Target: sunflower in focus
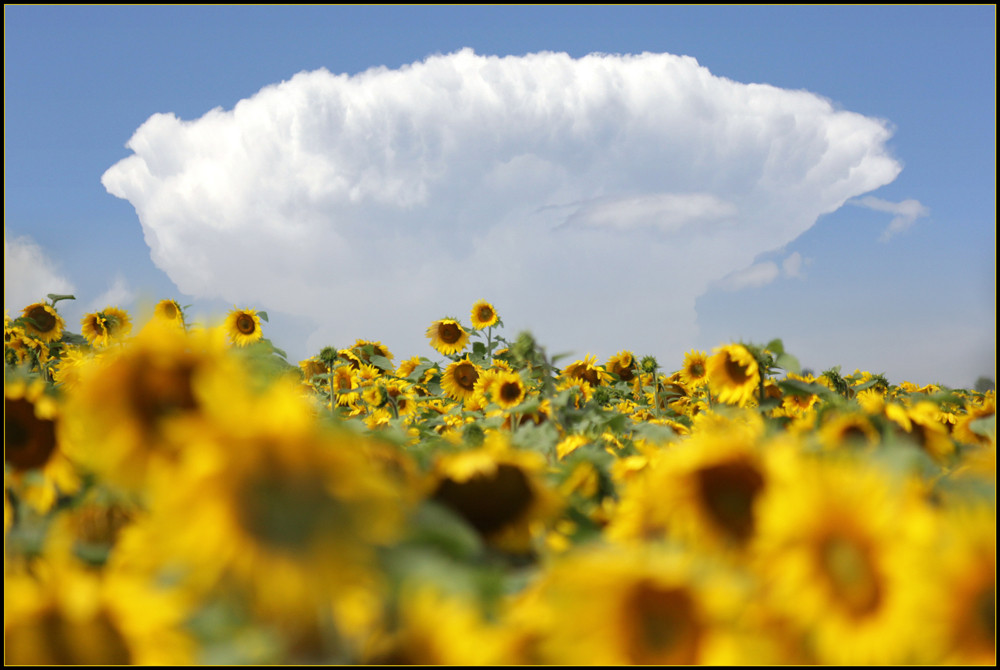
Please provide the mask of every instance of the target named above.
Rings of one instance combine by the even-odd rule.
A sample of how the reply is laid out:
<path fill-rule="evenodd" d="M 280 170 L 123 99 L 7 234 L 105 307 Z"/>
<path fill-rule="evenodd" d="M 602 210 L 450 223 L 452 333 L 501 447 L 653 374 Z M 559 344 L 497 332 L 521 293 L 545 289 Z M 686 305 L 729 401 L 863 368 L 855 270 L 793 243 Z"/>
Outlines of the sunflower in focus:
<path fill-rule="evenodd" d="M 43 342 L 52 342 L 60 339 L 66 323 L 54 308 L 41 302 L 29 305 L 23 309 L 22 316 L 25 321 L 24 328 L 27 334 Z"/>
<path fill-rule="evenodd" d="M 744 406 L 754 398 L 760 381 L 758 364 L 752 353 L 741 344 L 730 344 L 716 349 L 714 354 L 708 358 L 706 367 L 709 386 L 712 392 L 722 403 Z"/>
<path fill-rule="evenodd" d="M 492 304 L 484 300 L 479 300 L 473 306 L 471 312 L 471 322 L 474 329 L 481 330 L 496 325 L 499 320 L 497 313 Z"/>
<path fill-rule="evenodd" d="M 262 339 L 261 322 L 255 309 L 234 309 L 227 315 L 224 326 L 229 338 L 236 346 L 243 347 L 254 343 Z"/>
<path fill-rule="evenodd" d="M 446 355 L 457 354 L 465 348 L 469 340 L 469 336 L 458 321 L 446 318 L 435 322 L 428 328 L 426 335 L 431 341 L 431 346 L 440 353 Z"/>
<path fill-rule="evenodd" d="M 694 387 L 701 386 L 708 382 L 708 358 L 705 352 L 695 350 L 691 350 L 685 355 L 681 369 L 679 371 L 679 376 L 682 383 L 689 387 Z"/>
<path fill-rule="evenodd" d="M 493 401 L 503 409 L 510 409 L 520 404 L 526 398 L 526 387 L 519 373 L 512 371 L 501 371 L 493 380 L 490 391 Z"/>
<path fill-rule="evenodd" d="M 441 386 L 446 395 L 456 400 L 463 401 L 471 399 L 475 392 L 478 379 L 481 371 L 479 367 L 473 363 L 467 358 L 449 364 L 442 375 Z"/>

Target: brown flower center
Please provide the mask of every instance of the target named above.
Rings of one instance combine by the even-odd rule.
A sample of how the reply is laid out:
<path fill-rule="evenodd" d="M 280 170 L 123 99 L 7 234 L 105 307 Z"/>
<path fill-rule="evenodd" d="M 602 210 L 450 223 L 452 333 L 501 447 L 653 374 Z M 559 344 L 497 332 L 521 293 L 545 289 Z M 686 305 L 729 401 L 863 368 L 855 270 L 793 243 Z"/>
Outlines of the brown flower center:
<path fill-rule="evenodd" d="M 461 334 L 461 330 L 456 323 L 444 323 L 439 326 L 438 333 L 439 338 L 446 344 L 454 344 L 459 341 Z"/>
<path fill-rule="evenodd" d="M 28 313 L 28 317 L 35 322 L 38 332 L 43 333 L 47 333 L 53 330 L 56 326 L 57 322 L 55 317 L 42 306 L 36 306 Z"/>
<path fill-rule="evenodd" d="M 531 503 L 534 497 L 525 474 L 516 466 L 508 464 L 499 464 L 494 472 L 479 474 L 463 482 L 446 479 L 442 481 L 433 495 L 433 499 L 456 511 L 481 533 L 488 534 L 501 529 L 507 524 L 517 521 Z"/>
<path fill-rule="evenodd" d="M 256 325 L 254 320 L 249 314 L 241 314 L 236 321 L 236 327 L 243 335 L 250 335 L 254 333 L 256 329 Z"/>
<path fill-rule="evenodd" d="M 518 381 L 509 381 L 501 383 L 500 387 L 499 396 L 504 403 L 511 404 L 518 402 L 523 395 L 523 389 L 521 385 Z"/>
<path fill-rule="evenodd" d="M 698 622 L 695 604 L 689 592 L 684 589 L 667 587 L 644 580 L 632 589 L 626 601 L 629 625 L 626 632 L 628 643 L 627 653 L 631 664 L 696 664 L 701 627 Z"/>
<path fill-rule="evenodd" d="M 754 532 L 753 504 L 754 499 L 764 486 L 764 481 L 758 470 L 749 463 L 741 462 L 716 464 L 697 471 L 697 479 L 700 500 L 708 512 L 710 517 L 727 535 L 741 543 L 747 541 Z"/>
<path fill-rule="evenodd" d="M 473 364 L 467 362 L 463 362 L 456 367 L 454 373 L 454 379 L 457 385 L 468 391 L 473 391 L 479 375 Z"/>
<path fill-rule="evenodd" d="M 750 378 L 747 367 L 735 360 L 727 354 L 725 366 L 726 372 L 729 378 L 734 384 L 739 385 L 745 384 Z"/>
<path fill-rule="evenodd" d="M 5 398 L 5 438 L 4 451 L 5 461 L 16 470 L 38 469 L 47 463 L 57 444 L 55 430 L 55 422 L 35 417 L 34 404 L 27 400 Z"/>
<path fill-rule="evenodd" d="M 877 609 L 882 599 L 882 590 L 879 576 L 867 546 L 854 539 L 840 535 L 832 535 L 821 544 L 819 554 L 820 566 L 836 597 L 853 616 L 860 617 L 870 614 Z"/>

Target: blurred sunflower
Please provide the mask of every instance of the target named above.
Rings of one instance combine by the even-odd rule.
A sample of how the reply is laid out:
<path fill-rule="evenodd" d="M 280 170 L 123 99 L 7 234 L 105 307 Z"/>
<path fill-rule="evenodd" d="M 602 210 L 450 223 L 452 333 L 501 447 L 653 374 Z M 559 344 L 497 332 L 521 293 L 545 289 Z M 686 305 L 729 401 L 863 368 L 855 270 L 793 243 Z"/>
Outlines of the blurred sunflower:
<path fill-rule="evenodd" d="M 752 353 L 741 344 L 730 344 L 716 349 L 714 354 L 708 359 L 706 367 L 710 389 L 717 399 L 724 403 L 743 406 L 754 399 L 760 380 L 758 365 Z"/>
<path fill-rule="evenodd" d="M 130 317 L 127 312 L 116 307 L 110 306 L 99 312 L 87 314 L 81 319 L 82 334 L 92 346 L 108 346 L 111 342 L 120 340 L 129 334 L 132 326 Z"/>
<path fill-rule="evenodd" d="M 785 460 L 758 505 L 758 531 L 755 541 L 756 566 L 771 607 L 811 638 L 818 662 L 833 664 L 906 664 L 922 657 L 928 640 L 925 629 L 928 614 L 940 609 L 927 559 L 935 534 L 931 531 L 932 518 L 914 491 L 895 486 L 886 474 L 861 461 L 800 456 Z"/>
<path fill-rule="evenodd" d="M 469 340 L 469 335 L 456 320 L 446 318 L 435 322 L 428 328 L 426 335 L 431 341 L 431 346 L 440 353 L 446 355 L 456 354 L 465 348 Z"/>
<path fill-rule="evenodd" d="M 4 390 L 4 454 L 6 479 L 5 484 L 37 512 L 46 513 L 54 506 L 59 496 L 75 493 L 81 486 L 80 478 L 75 468 L 66 457 L 57 434 L 59 407 L 55 398 L 49 394 L 47 385 L 39 379 L 7 379 Z"/>
<path fill-rule="evenodd" d="M 182 326 L 184 325 L 184 316 L 183 311 L 179 304 L 174 299 L 163 299 L 154 307 L 154 318 L 160 319 L 170 323 Z"/>
<path fill-rule="evenodd" d="M 854 412 L 846 413 L 834 411 L 824 413 L 818 435 L 820 441 L 827 449 L 836 449 L 848 445 L 875 446 L 880 442 L 880 434 L 866 414 Z"/>
<path fill-rule="evenodd" d="M 239 309 L 235 308 L 228 313 L 224 326 L 230 340 L 239 347 L 243 347 L 258 341 L 262 338 L 261 321 L 255 309 Z"/>
<path fill-rule="evenodd" d="M 953 432 L 955 439 L 963 443 L 972 445 L 987 446 L 995 443 L 995 436 L 992 440 L 989 435 L 980 434 L 972 430 L 971 424 L 976 421 L 990 418 L 995 416 L 995 395 L 989 394 L 981 399 L 967 402 L 963 413 L 956 422 Z"/>
<path fill-rule="evenodd" d="M 480 368 L 467 358 L 449 364 L 442 375 L 441 386 L 446 395 L 456 400 L 463 401 L 472 398 L 475 392 L 476 384 L 480 374 Z"/>
<path fill-rule="evenodd" d="M 635 358 L 631 351 L 622 350 L 607 360 L 606 367 L 607 372 L 617 375 L 621 381 L 630 382 L 635 377 L 635 373 L 637 366 Z"/>
<path fill-rule="evenodd" d="M 567 377 L 583 381 L 593 387 L 599 386 L 604 383 L 610 380 L 610 376 L 602 366 L 596 365 L 596 356 L 588 354 L 584 359 L 576 361 L 567 366 L 563 371 L 563 375 Z"/>
<path fill-rule="evenodd" d="M 732 581 L 716 574 L 710 582 L 691 557 L 655 549 L 637 552 L 613 548 L 592 548 L 569 552 L 551 566 L 533 587 L 519 595 L 513 604 L 508 619 L 530 642 L 531 664 L 582 665 L 693 665 L 719 662 L 719 635 L 721 623 L 730 616 Z"/>
<path fill-rule="evenodd" d="M 66 323 L 53 307 L 40 302 L 29 305 L 23 309 L 24 327 L 26 333 L 46 343 L 60 340 Z"/>
<path fill-rule="evenodd" d="M 484 300 L 479 300 L 473 306 L 471 312 L 471 321 L 473 329 L 481 330 L 495 325 L 499 322 L 499 318 L 492 304 Z"/>
<path fill-rule="evenodd" d="M 482 448 L 442 455 L 435 463 L 433 469 L 435 482 L 430 498 L 458 513 L 491 544 L 504 551 L 523 554 L 531 551 L 533 530 L 539 531 L 553 521 L 562 504 L 558 495 L 544 483 L 545 460 L 540 453 L 514 450 L 502 435 L 491 432 Z"/>

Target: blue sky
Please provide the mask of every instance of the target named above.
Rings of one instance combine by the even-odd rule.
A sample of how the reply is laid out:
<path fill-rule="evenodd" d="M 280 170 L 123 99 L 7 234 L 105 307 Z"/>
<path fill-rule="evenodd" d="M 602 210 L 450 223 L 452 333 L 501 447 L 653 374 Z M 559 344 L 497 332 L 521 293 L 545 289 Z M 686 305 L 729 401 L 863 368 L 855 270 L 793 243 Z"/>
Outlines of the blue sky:
<path fill-rule="evenodd" d="M 656 354 L 667 369 L 679 368 L 685 350 L 780 337 L 806 367 L 885 372 L 891 380 L 966 386 L 995 371 L 995 9 L 992 5 L 947 7 L 320 7 L 44 7 L 7 5 L 5 13 L 5 306 L 10 315 L 62 285 L 79 298 L 59 307 L 70 323 L 110 302 L 139 312 L 144 301 L 175 296 L 198 320 L 211 321 L 236 304 L 268 310 L 267 335 L 297 362 L 328 344 L 347 347 L 357 338 L 381 340 L 400 358 L 434 355 L 422 331 L 447 314 L 465 320 L 475 299 L 493 300 L 511 336 L 528 327 L 550 351 L 606 357 L 622 349 Z M 128 161 L 134 134 L 145 166 L 174 166 L 184 186 Z M 321 133 L 344 108 L 364 118 L 330 138 Z M 697 59 L 627 59 L 645 52 Z M 293 78 L 323 68 L 331 74 Z"/>

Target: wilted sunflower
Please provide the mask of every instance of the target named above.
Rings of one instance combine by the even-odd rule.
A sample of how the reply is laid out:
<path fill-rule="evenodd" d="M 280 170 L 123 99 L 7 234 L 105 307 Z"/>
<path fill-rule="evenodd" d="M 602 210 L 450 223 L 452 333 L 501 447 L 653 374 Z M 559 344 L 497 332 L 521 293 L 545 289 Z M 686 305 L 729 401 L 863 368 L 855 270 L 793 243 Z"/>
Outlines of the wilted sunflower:
<path fill-rule="evenodd" d="M 446 355 L 456 354 L 465 348 L 469 340 L 469 336 L 458 321 L 446 318 L 435 322 L 428 328 L 426 335 L 431 341 L 431 346 L 440 353 Z"/>
<path fill-rule="evenodd" d="M 25 319 L 25 329 L 26 333 L 44 342 L 52 342 L 60 339 L 66 323 L 54 308 L 41 302 L 29 305 L 23 309 L 22 315 Z"/>
<path fill-rule="evenodd" d="M 442 375 L 441 386 L 446 395 L 461 402 L 471 398 L 474 394 L 481 369 L 467 358 L 449 364 Z"/>
<path fill-rule="evenodd" d="M 231 341 L 238 346 L 243 347 L 260 340 L 262 335 L 260 318 L 255 309 L 238 309 L 234 308 L 229 313 L 225 321 L 225 329 Z"/>
<path fill-rule="evenodd" d="M 480 300 L 475 303 L 471 311 L 471 321 L 473 328 L 479 330 L 487 328 L 497 324 L 499 318 L 492 304 L 484 300 Z"/>
<path fill-rule="evenodd" d="M 716 348 L 714 355 L 707 360 L 707 372 L 710 389 L 717 399 L 725 403 L 743 406 L 753 399 L 760 381 L 758 365 L 754 356 L 747 348 L 738 343 Z"/>
<path fill-rule="evenodd" d="M 592 387 L 596 387 L 610 380 L 610 376 L 602 366 L 596 365 L 596 356 L 589 354 L 584 359 L 573 362 L 564 369 L 563 374 L 568 377 L 584 381 Z"/>

